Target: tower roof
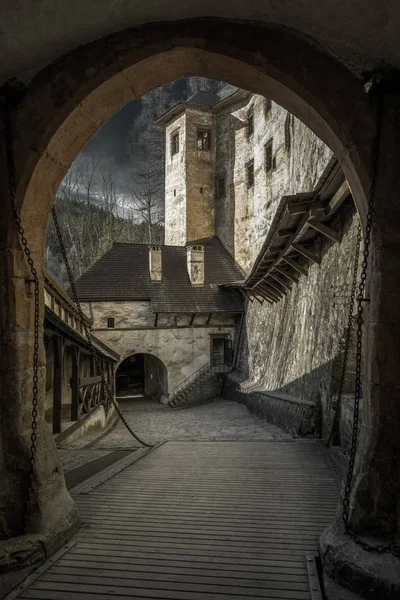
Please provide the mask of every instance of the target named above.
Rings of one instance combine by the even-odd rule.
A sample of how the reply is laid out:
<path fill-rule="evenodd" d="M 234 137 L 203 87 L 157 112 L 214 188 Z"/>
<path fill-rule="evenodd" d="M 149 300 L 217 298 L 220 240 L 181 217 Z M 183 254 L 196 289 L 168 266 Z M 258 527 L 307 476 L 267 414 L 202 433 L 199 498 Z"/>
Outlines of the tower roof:
<path fill-rule="evenodd" d="M 224 87 L 219 94 L 215 94 L 203 91 L 199 91 L 194 94 L 185 102 L 178 103 L 170 109 L 158 117 L 155 121 L 156 124 L 167 125 L 183 113 L 188 108 L 200 111 L 216 113 L 220 112 L 225 108 L 230 107 L 246 98 L 250 96 L 250 92 L 229 86 Z"/>

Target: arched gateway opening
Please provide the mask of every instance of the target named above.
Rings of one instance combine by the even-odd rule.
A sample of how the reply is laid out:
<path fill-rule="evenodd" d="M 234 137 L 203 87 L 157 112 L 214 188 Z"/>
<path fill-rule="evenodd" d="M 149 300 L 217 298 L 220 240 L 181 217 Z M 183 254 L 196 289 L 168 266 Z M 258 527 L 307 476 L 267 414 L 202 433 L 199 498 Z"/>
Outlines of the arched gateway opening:
<path fill-rule="evenodd" d="M 137 353 L 125 358 L 119 366 L 116 372 L 116 393 L 119 400 L 125 399 L 142 398 L 144 397 L 150 400 L 161 402 L 162 396 L 166 397 L 168 390 L 168 372 L 166 367 L 162 361 L 157 357 L 151 354 L 145 353 Z"/>
<path fill-rule="evenodd" d="M 210 20 L 154 25 L 113 35 L 75 50 L 44 69 L 32 82 L 15 114 L 13 147 L 16 164 L 17 203 L 41 282 L 46 227 L 55 192 L 75 156 L 94 132 L 125 103 L 168 81 L 189 76 L 201 76 L 220 79 L 273 99 L 308 125 L 333 151 L 339 160 L 363 222 L 366 217 L 377 125 L 377 103 L 366 96 L 362 83 L 328 54 L 291 30 L 279 27 L 227 22 L 221 38 L 221 23 Z M 367 365 L 364 383 L 367 422 L 357 461 L 356 480 L 351 505 L 351 522 L 354 530 L 393 533 L 396 529 L 397 462 L 399 447 L 391 422 L 397 422 L 393 412 L 400 410 L 384 400 L 398 389 L 397 365 L 388 365 L 378 376 L 376 368 L 382 354 L 387 355 L 386 342 L 388 334 L 395 347 L 394 329 L 399 327 L 399 317 L 389 301 L 393 288 L 392 277 L 398 251 L 400 216 L 391 199 L 396 197 L 398 174 L 394 172 L 390 161 L 381 161 L 375 187 L 376 213 L 373 228 L 366 357 Z M 32 361 L 32 336 L 34 302 L 25 295 L 25 281 L 28 273 L 9 206 L 1 206 L 0 232 L 4 297 L 0 332 L 2 336 L 1 358 L 2 416 L 8 426 L 2 440 L 5 464 L 3 481 L 6 494 L 1 498 L 5 538 L 22 533 L 27 474 L 29 470 L 30 400 Z M 36 501 L 30 517 L 30 530 L 58 538 L 76 524 L 76 509 L 66 490 L 55 448 L 43 418 L 44 406 L 41 398 L 38 425 L 38 444 L 35 467 Z M 396 156 L 398 125 L 394 104 L 389 103 L 383 115 L 381 151 Z M 7 197 L 7 178 L 0 178 L 0 192 Z M 44 348 L 40 345 L 40 362 L 43 374 Z M 39 309 L 42 323 L 44 307 L 42 299 Z M 40 392 L 44 395 L 45 382 L 40 380 Z M 392 461 L 381 460 L 390 454 Z"/>

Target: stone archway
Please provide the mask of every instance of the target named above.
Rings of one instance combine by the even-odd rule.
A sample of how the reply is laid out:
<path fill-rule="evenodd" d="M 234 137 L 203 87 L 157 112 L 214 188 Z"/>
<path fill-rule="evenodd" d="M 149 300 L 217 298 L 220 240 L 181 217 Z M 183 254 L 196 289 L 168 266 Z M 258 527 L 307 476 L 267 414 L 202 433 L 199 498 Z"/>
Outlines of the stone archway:
<path fill-rule="evenodd" d="M 268 95 L 305 122 L 337 154 L 362 217 L 365 221 L 366 200 L 370 186 L 371 159 L 376 129 L 376 103 L 367 98 L 361 81 L 314 44 L 290 30 L 279 27 L 203 19 L 184 22 L 155 24 L 115 34 L 82 47 L 60 58 L 35 77 L 16 113 L 14 151 L 16 159 L 17 198 L 26 232 L 37 265 L 42 265 L 47 218 L 61 179 L 84 143 L 123 104 L 168 81 L 193 75 L 222 79 L 256 93 Z M 383 463 L 382 456 L 398 449 L 393 432 L 388 436 L 383 427 L 389 425 L 395 408 L 384 400 L 398 389 L 398 376 L 390 365 L 382 370 L 376 369 L 387 352 L 385 340 L 389 340 L 395 356 L 400 336 L 394 337 L 393 330 L 400 327 L 399 317 L 393 309 L 389 294 L 400 289 L 398 278 L 394 273 L 400 246 L 400 215 L 394 199 L 399 183 L 394 160 L 382 162 L 376 187 L 377 217 L 373 232 L 372 277 L 376 284 L 370 287 L 369 340 L 367 351 L 368 378 L 365 382 L 368 428 L 359 463 L 353 515 L 354 525 L 380 530 L 394 530 L 395 512 L 388 507 L 395 501 L 397 487 L 387 494 L 385 486 L 396 474 L 395 462 Z M 5 522 L 12 523 L 5 535 L 13 535 L 21 531 L 20 509 L 26 484 L 30 411 L 32 303 L 25 293 L 26 265 L 19 247 L 16 226 L 10 218 L 9 206 L 2 206 L 0 226 L 1 275 L 3 282 L 2 306 L 8 318 L 1 317 L 0 330 L 3 338 L 1 376 L 3 397 L 1 409 L 9 428 L 2 441 L 7 463 L 4 468 L 7 497 L 3 499 Z M 37 505 L 34 509 L 34 530 L 38 532 L 61 532 L 66 530 L 66 514 L 73 515 L 74 511 L 60 476 L 55 473 L 59 468 L 55 455 L 49 433 L 42 427 L 36 474 Z M 386 106 L 383 122 L 382 151 L 395 158 L 399 155 L 397 101 L 389 101 Z M 1 177 L 0 192 L 7 197 L 7 180 Z M 374 482 L 378 479 L 383 490 L 378 491 Z M 13 466 L 21 464 L 16 476 Z M 44 365 L 44 354 L 41 348 L 41 364 Z"/>
<path fill-rule="evenodd" d="M 124 358 L 121 362 L 116 372 L 116 385 L 117 397 L 120 401 L 125 397 L 133 398 L 144 397 L 150 400 L 161 402 L 163 395 L 166 399 L 168 392 L 168 371 L 166 366 L 156 355 L 148 353 L 136 353 Z"/>

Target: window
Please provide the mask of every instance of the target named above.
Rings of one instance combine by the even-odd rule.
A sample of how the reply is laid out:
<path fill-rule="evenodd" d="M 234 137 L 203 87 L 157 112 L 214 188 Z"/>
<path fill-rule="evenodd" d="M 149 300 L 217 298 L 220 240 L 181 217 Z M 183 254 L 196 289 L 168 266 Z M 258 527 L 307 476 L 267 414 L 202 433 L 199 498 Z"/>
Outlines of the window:
<path fill-rule="evenodd" d="M 173 155 L 179 153 L 179 131 L 172 134 L 171 135 L 171 155 Z"/>
<path fill-rule="evenodd" d="M 115 320 L 116 319 L 108 317 L 110 318 L 107 318 L 107 327 L 110 328 L 114 328 L 115 326 Z"/>
<path fill-rule="evenodd" d="M 269 140 L 265 146 L 265 166 L 266 172 L 270 172 L 273 168 L 273 154 L 272 156 L 273 148 L 273 139 Z"/>
<path fill-rule="evenodd" d="M 267 116 L 271 110 L 272 106 L 272 103 L 270 99 L 269 98 L 265 98 L 264 111 L 265 116 Z"/>
<path fill-rule="evenodd" d="M 247 187 L 249 188 L 253 187 L 254 183 L 254 159 L 246 164 L 246 171 Z"/>
<path fill-rule="evenodd" d="M 292 121 L 292 117 L 291 113 L 288 112 L 286 116 L 285 125 L 285 148 L 288 153 L 290 152 L 291 148 L 291 135 Z"/>
<path fill-rule="evenodd" d="M 197 148 L 198 150 L 209 151 L 211 148 L 211 131 L 209 130 L 198 130 L 197 133 Z"/>
<path fill-rule="evenodd" d="M 249 137 L 253 135 L 254 131 L 254 116 L 253 112 L 250 112 L 248 115 L 247 126 L 247 136 Z"/>
<path fill-rule="evenodd" d="M 224 198 L 226 194 L 225 187 L 225 177 L 221 177 L 217 179 L 217 198 Z"/>

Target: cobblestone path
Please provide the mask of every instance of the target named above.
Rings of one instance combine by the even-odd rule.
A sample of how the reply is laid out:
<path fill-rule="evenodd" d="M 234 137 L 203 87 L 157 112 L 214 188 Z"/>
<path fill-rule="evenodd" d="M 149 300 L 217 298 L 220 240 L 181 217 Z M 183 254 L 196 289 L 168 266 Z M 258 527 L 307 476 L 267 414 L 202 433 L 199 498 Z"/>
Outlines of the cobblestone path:
<path fill-rule="evenodd" d="M 177 410 L 144 400 L 120 402 L 120 406 L 128 422 L 139 435 L 148 443 L 154 444 L 166 441 L 186 441 L 260 440 L 291 439 L 281 429 L 260 419 L 250 412 L 241 404 L 220 399 L 212 402 L 185 409 Z M 97 449 L 115 449 L 131 447 L 136 445 L 122 423 L 120 421 L 115 429 L 93 446 Z"/>

